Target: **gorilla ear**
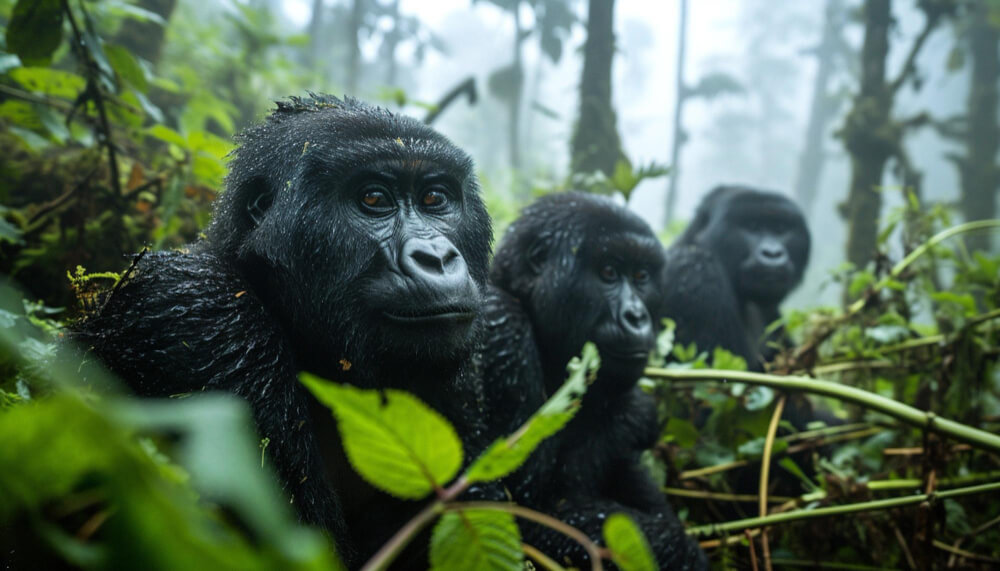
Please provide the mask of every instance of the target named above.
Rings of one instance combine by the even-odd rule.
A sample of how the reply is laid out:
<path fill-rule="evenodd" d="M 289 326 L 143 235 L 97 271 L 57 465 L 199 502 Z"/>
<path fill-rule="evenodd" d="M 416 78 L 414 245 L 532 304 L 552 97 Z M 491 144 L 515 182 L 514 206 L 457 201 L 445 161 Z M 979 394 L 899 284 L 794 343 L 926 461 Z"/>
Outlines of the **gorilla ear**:
<path fill-rule="evenodd" d="M 251 202 L 247 205 L 247 213 L 255 226 L 259 226 L 262 222 L 266 212 L 270 207 L 273 201 L 273 193 L 269 192 L 265 192 L 260 194 Z"/>

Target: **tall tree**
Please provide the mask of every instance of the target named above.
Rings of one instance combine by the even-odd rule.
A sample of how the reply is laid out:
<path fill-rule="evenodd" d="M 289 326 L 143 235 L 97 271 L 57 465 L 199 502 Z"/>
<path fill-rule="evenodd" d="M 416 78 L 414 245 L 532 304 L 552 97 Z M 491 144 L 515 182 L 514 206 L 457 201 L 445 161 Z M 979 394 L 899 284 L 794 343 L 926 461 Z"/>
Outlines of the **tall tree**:
<path fill-rule="evenodd" d="M 347 74 L 345 90 L 350 95 L 357 96 L 360 78 L 361 66 L 360 33 L 364 22 L 365 0 L 352 0 L 350 16 L 348 24 L 348 38 L 349 46 L 347 68 Z"/>
<path fill-rule="evenodd" d="M 885 167 L 890 159 L 895 158 L 901 163 L 904 181 L 914 181 L 914 174 L 902 146 L 903 137 L 908 127 L 926 124 L 926 117 L 919 116 L 910 120 L 893 121 L 892 113 L 895 97 L 908 80 L 916 77 L 916 58 L 927 39 L 942 19 L 955 9 L 952 0 L 920 0 L 918 4 L 925 16 L 924 27 L 912 44 L 899 74 L 891 81 L 887 79 L 886 60 L 889 49 L 889 31 L 892 24 L 891 0 L 866 0 L 863 8 L 864 34 L 861 58 L 861 76 L 859 93 L 855 97 L 840 134 L 851 159 L 851 177 L 848 198 L 842 209 L 848 223 L 847 260 L 857 267 L 863 267 L 874 257 L 877 241 L 877 231 L 882 203 L 881 188 Z"/>
<path fill-rule="evenodd" d="M 524 102 L 525 69 L 523 51 L 523 43 L 533 34 L 537 37 L 541 54 L 556 63 L 561 59 L 563 44 L 576 20 L 568 4 L 573 0 L 488 0 L 493 4 L 510 13 L 514 24 L 511 63 L 496 70 L 491 74 L 488 84 L 491 93 L 505 102 L 508 108 L 508 144 L 510 163 L 515 170 L 521 167 L 521 148 L 522 144 L 521 127 Z M 526 27 L 522 19 L 522 8 L 526 4 L 534 13 L 534 27 Z"/>
<path fill-rule="evenodd" d="M 972 6 L 968 37 L 972 66 L 965 134 L 966 156 L 957 159 L 961 182 L 961 210 L 966 221 L 988 219 L 996 217 L 997 190 L 1000 185 L 1000 170 L 997 165 L 996 157 L 1000 143 L 1000 126 L 998 122 L 998 81 L 1000 77 L 1000 60 L 998 56 L 998 31 L 991 17 L 989 2 L 980 0 Z M 966 236 L 966 244 L 971 249 L 988 250 L 991 236 L 984 234 Z"/>
<path fill-rule="evenodd" d="M 571 141 L 571 172 L 584 174 L 599 171 L 610 177 L 613 173 L 616 163 L 624 157 L 621 147 L 621 142 L 616 123 L 616 114 L 612 106 L 612 65 L 615 49 L 614 30 L 614 0 L 590 0 L 588 9 L 587 36 L 584 46 L 584 59 L 580 85 L 579 115 Z"/>
<path fill-rule="evenodd" d="M 831 79 L 853 54 L 842 36 L 847 14 L 842 0 L 827 0 L 824 13 L 823 28 L 820 43 L 813 51 L 817 60 L 817 66 L 803 151 L 800 156 L 794 186 L 795 193 L 803 210 L 808 213 L 818 191 L 826 154 L 826 144 L 829 137 L 829 127 L 842 105 L 841 97 L 830 91 Z"/>
<path fill-rule="evenodd" d="M 685 141 L 686 136 L 682 125 L 683 109 L 687 96 L 684 79 L 687 21 L 687 12 L 688 4 L 687 0 L 681 0 L 680 7 L 676 83 L 676 99 L 674 113 L 674 120 L 669 180 L 666 204 L 665 221 L 668 226 L 673 219 L 676 200 L 676 190 L 680 172 L 679 168 L 680 150 Z"/>
<path fill-rule="evenodd" d="M 311 16 L 308 26 L 308 32 L 310 39 L 310 48 L 309 59 L 310 65 L 314 68 L 321 60 L 321 56 L 323 48 L 323 42 L 321 41 L 323 24 L 324 0 L 313 0 Z"/>

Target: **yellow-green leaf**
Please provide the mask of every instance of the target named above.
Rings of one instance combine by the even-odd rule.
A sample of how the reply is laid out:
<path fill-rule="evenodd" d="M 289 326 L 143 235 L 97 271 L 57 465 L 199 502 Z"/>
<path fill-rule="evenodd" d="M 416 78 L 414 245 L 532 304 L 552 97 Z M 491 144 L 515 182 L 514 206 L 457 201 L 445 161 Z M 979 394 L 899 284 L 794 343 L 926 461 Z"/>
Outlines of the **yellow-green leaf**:
<path fill-rule="evenodd" d="M 354 469 L 373 486 L 401 498 L 421 499 L 453 478 L 461 466 L 463 455 L 461 442 L 451 424 L 441 415 L 410 394 L 397 390 L 364 390 L 353 386 L 330 383 L 308 373 L 302 373 L 299 378 L 321 403 L 331 408 L 337 421 L 346 454 Z"/>
<path fill-rule="evenodd" d="M 449 512 L 443 515 L 435 527 L 432 535 L 430 553 L 431 567 L 434 571 L 499 570 L 519 571 L 523 568 L 523 557 L 520 535 L 512 514 L 503 511 L 470 509 L 459 512 Z"/>
<path fill-rule="evenodd" d="M 578 408 L 580 399 L 586 390 L 588 383 L 593 380 L 600 365 L 600 360 L 595 346 L 591 343 L 586 343 L 580 357 L 575 357 L 567 367 L 570 376 L 563 385 L 526 423 L 526 428 L 507 438 L 498 439 L 468 469 L 465 477 L 470 483 L 494 480 L 513 472 L 524 462 L 539 443 L 559 430 L 572 418 Z"/>
<path fill-rule="evenodd" d="M 605 521 L 603 532 L 605 542 L 611 552 L 612 560 L 623 571 L 656 571 L 658 567 L 645 538 L 637 526 L 629 517 L 622 513 L 614 513 Z"/>

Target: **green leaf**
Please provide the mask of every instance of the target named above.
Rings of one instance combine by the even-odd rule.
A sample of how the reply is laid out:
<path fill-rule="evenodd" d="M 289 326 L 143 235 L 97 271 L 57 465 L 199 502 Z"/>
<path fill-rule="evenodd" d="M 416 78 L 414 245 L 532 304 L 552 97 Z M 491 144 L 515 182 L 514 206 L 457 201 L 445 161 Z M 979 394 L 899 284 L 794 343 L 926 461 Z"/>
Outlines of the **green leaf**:
<path fill-rule="evenodd" d="M 84 89 L 87 81 L 82 77 L 71 72 L 41 67 L 22 67 L 10 71 L 9 76 L 29 90 L 47 95 L 69 99 L 75 99 Z"/>
<path fill-rule="evenodd" d="M 517 571 L 523 569 L 523 557 L 520 534 L 512 514 L 503 511 L 471 509 L 458 512 L 449 512 L 443 515 L 433 530 L 430 549 L 431 568 L 436 571 L 495 570 Z"/>
<path fill-rule="evenodd" d="M 623 513 L 614 513 L 605 522 L 603 530 L 604 539 L 611 553 L 612 560 L 623 571 L 656 571 L 658 567 L 643 534 L 632 520 Z"/>
<path fill-rule="evenodd" d="M 141 22 L 152 22 L 165 27 L 166 21 L 158 14 L 149 10 L 125 2 L 120 0 L 106 0 L 108 13 L 112 15 L 122 17 L 126 17 Z"/>
<path fill-rule="evenodd" d="M 670 417 L 663 431 L 663 440 L 667 441 L 671 440 L 677 444 L 682 448 L 688 449 L 693 447 L 697 442 L 699 434 L 697 428 L 689 421 L 675 417 Z"/>
<path fill-rule="evenodd" d="M 7 50 L 15 54 L 27 65 L 47 65 L 62 40 L 64 15 L 60 0 L 18 0 L 12 11 L 6 34 Z"/>
<path fill-rule="evenodd" d="M 146 134 L 153 137 L 170 144 L 176 145 L 184 149 L 188 148 L 187 140 L 178 132 L 162 124 L 158 124 L 146 130 Z"/>
<path fill-rule="evenodd" d="M 145 72 L 129 51 L 125 47 L 114 45 L 106 45 L 105 50 L 109 63 L 119 78 L 139 91 L 145 93 L 148 88 L 148 82 Z"/>
<path fill-rule="evenodd" d="M 716 347 L 713 352 L 712 360 L 713 368 L 720 369 L 742 371 L 747 371 L 747 366 L 746 360 L 742 357 L 734 354 L 720 347 Z"/>
<path fill-rule="evenodd" d="M 539 443 L 559 430 L 573 417 L 579 407 L 580 399 L 585 392 L 589 383 L 595 378 L 600 362 L 596 347 L 593 343 L 585 343 L 580 357 L 576 357 L 568 364 L 569 378 L 539 409 L 525 424 L 525 428 L 507 438 L 502 438 L 493 443 L 467 470 L 465 477 L 470 483 L 495 480 L 512 472 L 522 465 Z"/>
<path fill-rule="evenodd" d="M 346 454 L 355 470 L 371 484 L 400 498 L 421 499 L 453 478 L 461 466 L 463 456 L 462 445 L 454 429 L 445 418 L 410 394 L 397 390 L 364 390 L 348 385 L 340 385 L 328 382 L 308 373 L 301 373 L 300 380 L 316 397 L 320 402 L 332 409 L 337 421 Z"/>

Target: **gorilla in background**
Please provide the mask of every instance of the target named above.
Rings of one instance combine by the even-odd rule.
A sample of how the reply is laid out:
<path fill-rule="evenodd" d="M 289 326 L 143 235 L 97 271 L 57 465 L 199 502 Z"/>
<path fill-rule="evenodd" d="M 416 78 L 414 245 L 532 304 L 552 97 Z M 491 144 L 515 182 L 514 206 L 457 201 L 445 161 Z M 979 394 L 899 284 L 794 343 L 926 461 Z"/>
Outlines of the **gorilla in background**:
<path fill-rule="evenodd" d="M 799 207 L 783 195 L 740 186 L 720 186 L 709 193 L 700 204 L 690 225 L 668 250 L 664 271 L 667 275 L 663 314 L 676 322 L 676 342 L 683 344 L 696 343 L 700 351 L 721 347 L 745 358 L 750 370 L 759 370 L 778 353 L 773 344 L 783 342 L 784 332 L 782 328 L 765 335 L 767 327 L 780 318 L 779 304 L 800 283 L 809 259 L 810 233 Z"/>
<path fill-rule="evenodd" d="M 490 430 L 498 437 L 512 433 L 566 380 L 566 365 L 589 340 L 597 345 L 602 363 L 596 380 L 584 395 L 581 408 L 563 430 L 546 440 L 506 482 L 516 502 L 546 512 L 578 528 L 593 539 L 600 541 L 605 518 L 621 511 L 634 518 L 647 537 L 662 569 L 701 569 L 707 566 L 704 554 L 686 533 L 639 457 L 656 443 L 659 433 L 655 402 L 636 385 L 654 345 L 656 328 L 652 317 L 660 308 L 663 247 L 644 221 L 608 199 L 580 193 L 565 193 L 546 196 L 525 209 L 500 242 L 491 270 L 486 312 L 486 332 L 481 361 Z M 576 541 L 531 523 L 522 523 L 524 540 L 556 560 L 587 568 L 590 559 Z"/>
<path fill-rule="evenodd" d="M 230 391 L 248 400 L 260 435 L 269 439 L 266 451 L 301 519 L 330 531 L 349 567 L 358 567 L 424 504 L 394 499 L 365 484 L 348 465 L 331 412 L 317 403 L 296 378 L 302 370 L 365 388 L 397 388 L 413 393 L 453 422 L 470 458 L 485 447 L 478 385 L 471 368 L 486 281 L 492 233 L 470 158 L 439 134 L 418 121 L 348 99 L 314 95 L 280 102 L 264 123 L 243 132 L 205 240 L 182 252 L 156 252 L 142 257 L 100 310 L 79 326 L 75 337 L 141 396 L 163 396 L 205 390 Z"/>

